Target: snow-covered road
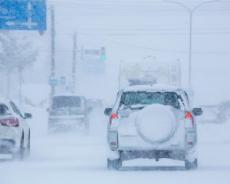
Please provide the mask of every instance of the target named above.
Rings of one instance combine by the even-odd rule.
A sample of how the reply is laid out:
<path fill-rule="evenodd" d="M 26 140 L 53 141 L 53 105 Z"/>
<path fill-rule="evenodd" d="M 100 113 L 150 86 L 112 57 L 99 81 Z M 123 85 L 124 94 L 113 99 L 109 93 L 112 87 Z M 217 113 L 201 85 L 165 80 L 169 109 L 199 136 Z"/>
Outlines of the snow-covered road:
<path fill-rule="evenodd" d="M 195 171 L 185 171 L 183 168 L 183 163 L 174 161 L 162 160 L 158 163 L 152 160 L 139 160 L 126 162 L 120 171 L 108 171 L 106 168 L 105 126 L 103 118 L 97 118 L 96 114 L 90 121 L 96 120 L 93 126 L 93 130 L 90 135 L 80 135 L 74 132 L 66 134 L 61 134 L 47 135 L 45 132 L 41 133 L 42 130 L 39 125 L 33 125 L 34 134 L 32 142 L 32 149 L 30 158 L 24 161 L 6 161 L 0 162 L 0 184 L 60 184 L 95 183 L 106 184 L 111 183 L 130 183 L 134 184 L 151 183 L 163 184 L 168 183 L 172 184 L 176 183 L 179 184 L 192 183 L 197 184 L 201 183 L 216 184 L 230 184 L 230 161 L 229 157 L 230 153 L 230 123 L 218 125 L 212 124 L 203 124 L 199 125 L 199 169 Z M 39 123 L 37 121 L 33 123 Z"/>

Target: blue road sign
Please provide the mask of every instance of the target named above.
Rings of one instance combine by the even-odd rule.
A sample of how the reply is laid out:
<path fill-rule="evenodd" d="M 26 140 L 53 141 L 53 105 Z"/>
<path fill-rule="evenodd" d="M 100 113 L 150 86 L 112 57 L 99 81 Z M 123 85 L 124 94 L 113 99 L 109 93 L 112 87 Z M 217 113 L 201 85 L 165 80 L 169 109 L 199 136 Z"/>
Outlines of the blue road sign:
<path fill-rule="evenodd" d="M 0 0 L 0 30 L 32 30 L 45 31 L 47 26 L 46 23 L 46 0 Z"/>

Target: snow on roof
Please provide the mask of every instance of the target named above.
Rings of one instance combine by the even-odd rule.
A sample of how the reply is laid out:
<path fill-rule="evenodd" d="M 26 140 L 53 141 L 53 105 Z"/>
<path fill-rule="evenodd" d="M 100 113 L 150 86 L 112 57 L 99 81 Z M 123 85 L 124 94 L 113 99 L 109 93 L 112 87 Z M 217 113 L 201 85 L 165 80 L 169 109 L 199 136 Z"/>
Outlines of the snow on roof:
<path fill-rule="evenodd" d="M 174 91 L 183 90 L 182 88 L 168 85 L 157 84 L 155 85 L 144 85 L 130 86 L 126 88 L 122 89 L 125 91 Z"/>
<path fill-rule="evenodd" d="M 71 97 L 81 97 L 83 96 L 71 93 L 59 93 L 61 94 L 56 94 L 52 97 L 58 97 L 62 96 Z"/>

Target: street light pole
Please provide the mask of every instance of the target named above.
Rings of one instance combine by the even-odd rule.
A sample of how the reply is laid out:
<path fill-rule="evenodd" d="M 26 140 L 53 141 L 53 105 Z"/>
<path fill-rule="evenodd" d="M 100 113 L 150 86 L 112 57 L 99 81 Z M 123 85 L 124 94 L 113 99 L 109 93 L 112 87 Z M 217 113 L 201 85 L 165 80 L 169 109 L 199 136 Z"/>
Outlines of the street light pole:
<path fill-rule="evenodd" d="M 169 3 L 175 4 L 183 8 L 188 12 L 189 16 L 189 55 L 188 72 L 188 85 L 190 90 L 192 90 L 192 53 L 193 49 L 192 45 L 193 39 L 192 41 L 193 35 L 193 18 L 194 12 L 202 6 L 206 4 L 217 2 L 219 1 L 217 0 L 205 1 L 199 4 L 192 8 L 183 3 L 178 1 L 168 0 L 164 0 L 164 2 Z"/>
<path fill-rule="evenodd" d="M 189 71 L 188 78 L 188 82 L 189 90 L 192 90 L 192 49 L 193 51 L 192 44 L 192 38 L 193 34 L 192 36 L 193 30 L 193 15 L 192 10 L 189 14 L 189 23 L 190 21 L 189 25 L 190 23 L 189 30 L 189 62 L 188 66 L 189 64 L 188 68 L 189 66 L 188 70 L 189 68 L 188 73 Z"/>
<path fill-rule="evenodd" d="M 55 26 L 55 10 L 53 6 L 52 5 L 50 10 L 51 12 L 51 32 L 50 30 L 51 38 L 51 64 L 50 79 L 54 79 L 56 76 L 55 77 L 56 72 L 55 69 L 56 71 L 55 50 L 55 43 L 56 45 L 55 40 L 56 33 Z M 51 84 L 51 98 L 55 93 L 55 85 Z"/>
<path fill-rule="evenodd" d="M 72 84 L 71 88 L 72 92 L 73 93 L 77 92 L 75 91 L 76 89 L 76 75 L 77 59 L 77 33 L 74 33 L 73 38 L 73 51 L 72 66 Z"/>

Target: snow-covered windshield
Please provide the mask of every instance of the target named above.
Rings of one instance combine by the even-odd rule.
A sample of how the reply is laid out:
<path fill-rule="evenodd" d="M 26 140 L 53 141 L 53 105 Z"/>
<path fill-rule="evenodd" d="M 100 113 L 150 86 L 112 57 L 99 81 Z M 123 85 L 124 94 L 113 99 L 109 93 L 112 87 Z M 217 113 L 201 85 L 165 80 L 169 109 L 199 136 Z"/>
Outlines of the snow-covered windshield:
<path fill-rule="evenodd" d="M 81 99 L 80 97 L 72 96 L 57 96 L 59 97 L 54 97 L 53 99 L 52 108 L 55 109 L 69 107 L 74 107 L 72 108 L 80 107 L 81 105 Z"/>
<path fill-rule="evenodd" d="M 156 104 L 169 105 L 175 108 L 179 109 L 180 107 L 180 105 L 178 99 L 178 95 L 174 92 L 149 92 L 144 91 L 140 92 L 124 92 L 121 97 L 121 100 L 120 105 L 130 106 L 135 105 L 147 105 Z"/>

